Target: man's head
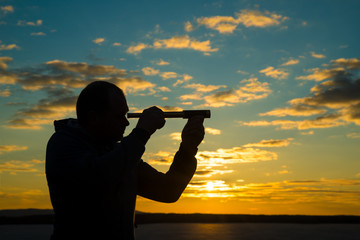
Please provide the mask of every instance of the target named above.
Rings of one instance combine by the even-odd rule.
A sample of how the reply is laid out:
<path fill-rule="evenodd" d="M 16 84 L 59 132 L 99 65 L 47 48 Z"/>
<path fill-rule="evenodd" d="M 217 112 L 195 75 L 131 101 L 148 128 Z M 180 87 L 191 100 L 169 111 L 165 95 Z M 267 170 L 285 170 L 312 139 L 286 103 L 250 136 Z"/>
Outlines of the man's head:
<path fill-rule="evenodd" d="M 121 140 L 123 136 L 126 127 L 129 123 L 126 117 L 126 113 L 129 111 L 123 91 L 115 85 L 111 83 L 103 81 L 96 81 L 91 83 L 83 89 L 78 98 L 76 108 L 79 124 L 83 126 L 88 133 L 95 137 L 100 141 L 107 142 L 115 142 Z"/>

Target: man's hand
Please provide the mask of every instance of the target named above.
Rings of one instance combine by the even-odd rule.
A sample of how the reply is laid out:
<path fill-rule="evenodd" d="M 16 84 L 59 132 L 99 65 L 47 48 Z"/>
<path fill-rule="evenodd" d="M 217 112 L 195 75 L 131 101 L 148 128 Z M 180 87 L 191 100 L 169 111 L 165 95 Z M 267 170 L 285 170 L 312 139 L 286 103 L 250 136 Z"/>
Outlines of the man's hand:
<path fill-rule="evenodd" d="M 184 128 L 181 135 L 182 139 L 182 142 L 185 146 L 193 148 L 197 148 L 204 138 L 204 134 L 205 134 L 203 123 L 204 121 L 204 117 L 199 115 L 190 118 Z"/>
<path fill-rule="evenodd" d="M 160 129 L 164 126 L 166 121 L 165 122 L 164 114 L 162 110 L 154 106 L 152 107 L 144 110 L 141 115 L 136 127 L 137 128 L 141 128 L 145 130 L 151 135 L 158 129 Z"/>

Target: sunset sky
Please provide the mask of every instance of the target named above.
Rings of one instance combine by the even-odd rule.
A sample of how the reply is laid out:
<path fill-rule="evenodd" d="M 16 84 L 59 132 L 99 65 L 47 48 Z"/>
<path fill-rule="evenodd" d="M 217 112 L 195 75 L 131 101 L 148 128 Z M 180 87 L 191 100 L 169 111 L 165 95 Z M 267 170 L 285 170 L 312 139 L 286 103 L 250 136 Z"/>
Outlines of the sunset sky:
<path fill-rule="evenodd" d="M 44 170 L 46 144 L 54 129 L 52 124 L 55 119 L 75 118 L 75 105 L 78 94 L 90 81 L 103 80 L 113 82 L 125 91 L 131 113 L 155 105 L 165 110 L 198 109 L 210 109 L 213 117 L 205 120 L 206 136 L 199 148 L 197 173 L 178 202 L 174 204 L 162 204 L 138 197 L 137 210 L 147 212 L 265 214 L 360 214 L 360 13 L 360 1 L 354 0 L 314 0 L 293 1 L 277 0 L 250 1 L 244 0 L 224 1 L 49 1 L 1 0 L 0 8 L 0 209 L 39 208 L 51 208 Z M 154 134 L 148 143 L 143 159 L 160 171 L 166 172 L 180 143 L 180 133 L 187 120 L 169 118 L 164 128 Z M 136 126 L 136 120 L 131 120 L 126 135 Z"/>

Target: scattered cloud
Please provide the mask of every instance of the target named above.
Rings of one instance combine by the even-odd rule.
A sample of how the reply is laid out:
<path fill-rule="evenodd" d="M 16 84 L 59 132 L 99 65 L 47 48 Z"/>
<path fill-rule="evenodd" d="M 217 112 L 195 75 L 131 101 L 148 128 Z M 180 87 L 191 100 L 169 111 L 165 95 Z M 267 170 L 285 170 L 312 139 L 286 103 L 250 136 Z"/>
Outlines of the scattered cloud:
<path fill-rule="evenodd" d="M 205 127 L 205 132 L 212 135 L 220 135 L 221 134 L 221 130 L 207 127 L 206 129 Z"/>
<path fill-rule="evenodd" d="M 4 154 L 2 153 L 7 152 L 20 151 L 27 150 L 28 148 L 27 146 L 23 146 L 11 145 L 0 145 L 0 154 Z"/>
<path fill-rule="evenodd" d="M 151 47 L 153 46 L 142 43 L 139 43 L 136 45 L 131 46 L 125 51 L 128 53 L 136 55 L 139 53 L 143 50 L 147 48 L 153 48 Z"/>
<path fill-rule="evenodd" d="M 358 197 L 360 191 L 353 189 L 360 185 L 360 180 L 340 179 L 303 180 L 297 181 L 266 182 L 264 183 L 246 183 L 246 181 L 232 182 L 227 182 L 223 180 L 210 179 L 208 180 L 204 180 L 192 181 L 188 186 L 182 196 L 184 197 L 199 198 L 226 198 L 228 199 L 233 198 L 244 201 L 250 201 L 253 203 L 259 203 L 292 204 L 296 203 L 299 204 L 303 203 L 304 204 L 317 203 L 322 205 L 325 203 L 345 204 L 356 207 L 358 206 Z M 282 170 L 279 174 L 290 173 L 286 170 Z M 324 201 L 323 195 L 327 196 Z"/>
<path fill-rule="evenodd" d="M 105 41 L 105 38 L 97 38 L 93 40 L 94 43 L 100 45 Z"/>
<path fill-rule="evenodd" d="M 210 44 L 210 40 L 202 41 L 198 41 L 195 39 L 190 38 L 187 34 L 183 36 L 175 36 L 168 39 L 159 39 L 154 41 L 152 46 L 144 43 L 139 43 L 136 45 L 130 46 L 127 50 L 127 52 L 133 54 L 137 55 L 139 53 L 143 50 L 148 48 L 157 49 L 189 49 L 206 53 L 214 52 L 218 51 L 218 48 L 212 48 Z"/>
<path fill-rule="evenodd" d="M 346 135 L 348 136 L 346 137 L 356 139 L 360 138 L 360 133 L 352 132 L 354 133 L 350 133 Z"/>
<path fill-rule="evenodd" d="M 279 69 L 275 69 L 275 68 L 271 66 L 264 69 L 259 71 L 259 72 L 264 74 L 269 77 L 276 79 L 286 79 L 288 77 L 289 73 L 288 73 L 284 70 Z"/>
<path fill-rule="evenodd" d="M 43 21 L 39 19 L 40 20 L 38 20 L 35 22 L 27 21 L 23 20 L 19 20 L 17 24 L 19 26 L 41 26 L 43 23 Z"/>
<path fill-rule="evenodd" d="M 264 82 L 259 82 L 257 78 L 252 78 L 248 79 L 239 82 L 243 84 L 237 89 L 231 89 L 223 91 L 219 91 L 201 98 L 206 102 L 202 106 L 215 107 L 232 106 L 237 103 L 242 103 L 247 102 L 253 100 L 257 100 L 265 98 L 271 93 L 268 83 Z M 187 99 L 182 99 L 185 100 Z"/>
<path fill-rule="evenodd" d="M 295 65 L 299 63 L 299 60 L 297 59 L 291 59 L 286 62 L 280 65 L 282 66 L 286 66 Z"/>
<path fill-rule="evenodd" d="M 48 97 L 40 100 L 37 104 L 19 110 L 9 121 L 6 127 L 18 129 L 41 129 L 41 125 L 47 124 L 51 124 L 54 119 L 63 117 L 69 114 L 73 114 L 76 101 L 76 97 L 72 89 L 83 88 L 92 81 L 99 80 L 105 80 L 114 83 L 127 93 L 134 93 L 148 91 L 148 94 L 153 94 L 156 89 L 156 85 L 137 76 L 129 75 L 126 70 L 117 68 L 113 66 L 101 65 L 92 65 L 85 63 L 67 62 L 59 60 L 48 61 L 40 66 L 32 68 L 30 72 L 28 69 L 19 69 L 12 71 L 7 70 L 6 62 L 12 60 L 9 58 L 1 58 L 0 63 L 0 70 L 2 74 L 0 78 L 0 84 L 17 84 L 27 91 L 43 91 L 48 94 Z"/>
<path fill-rule="evenodd" d="M 244 75 L 248 75 L 249 73 L 245 71 L 239 70 L 237 70 L 237 73 Z"/>
<path fill-rule="evenodd" d="M 144 75 L 150 76 L 149 75 L 151 76 L 159 74 L 160 71 L 150 67 L 144 67 L 146 68 L 142 68 L 142 72 L 144 73 Z"/>
<path fill-rule="evenodd" d="M 311 56 L 315 58 L 321 59 L 326 58 L 326 56 L 322 54 L 314 53 L 316 52 L 311 52 Z"/>
<path fill-rule="evenodd" d="M 235 17 L 229 16 L 224 16 L 202 17 L 197 19 L 196 22 L 198 26 L 204 26 L 207 28 L 215 30 L 222 34 L 229 34 L 233 33 L 240 24 L 248 28 L 251 27 L 257 27 L 262 28 L 281 25 L 280 24 L 289 18 L 287 17 L 267 11 L 262 12 L 257 10 L 251 10 L 245 9 L 235 14 Z M 188 31 L 192 31 L 195 29 L 191 23 L 187 22 L 185 25 L 185 29 Z"/>
<path fill-rule="evenodd" d="M 8 50 L 19 49 L 21 48 L 15 44 L 11 44 L 5 45 L 7 44 L 1 44 L 2 42 L 0 41 L 0 51 Z"/>
<path fill-rule="evenodd" d="M 303 130 L 315 128 L 328 128 L 346 125 L 347 123 L 339 118 L 339 116 L 330 115 L 328 116 L 323 116 L 315 119 L 294 121 L 292 120 L 283 120 L 263 121 L 265 120 L 259 121 L 254 121 L 246 122 L 239 121 L 237 122 L 241 125 L 248 126 L 279 126 L 281 130 L 282 129 L 286 130 L 293 129 Z"/>
<path fill-rule="evenodd" d="M 331 63 L 323 66 L 328 67 L 323 69 L 317 68 L 311 70 L 313 73 L 307 76 L 298 77 L 298 79 L 316 80 L 317 81 L 323 81 L 311 88 L 310 95 L 306 97 L 293 99 L 287 102 L 292 106 L 281 108 L 277 108 L 268 112 L 260 114 L 260 116 L 276 116 L 280 117 L 289 116 L 305 117 L 315 115 L 319 115 L 315 119 L 293 120 L 254 121 L 246 123 L 238 122 L 242 125 L 253 126 L 280 126 L 281 129 L 298 129 L 300 130 L 312 128 L 327 128 L 340 126 L 352 123 L 360 125 L 360 79 L 356 73 L 360 68 L 360 60 L 356 58 L 348 59 L 340 58 L 329 62 Z"/>
<path fill-rule="evenodd" d="M 162 78 L 164 80 L 165 80 L 172 78 L 176 78 L 180 76 L 175 72 L 163 72 L 159 74 Z"/>
<path fill-rule="evenodd" d="M 161 59 L 160 60 L 160 61 L 156 63 L 156 64 L 160 66 L 169 65 L 170 63 L 165 61 Z"/>
<path fill-rule="evenodd" d="M 5 15 L 9 13 L 13 13 L 14 11 L 14 7 L 10 5 L 6 5 L 8 6 L 1 6 L 0 9 L 0 16 L 3 15 Z"/>
<path fill-rule="evenodd" d="M 261 140 L 260 142 L 256 143 L 251 143 L 243 145 L 243 147 L 287 147 L 290 143 L 290 141 L 295 140 L 292 138 L 289 138 L 285 139 L 281 139 L 273 140 L 275 139 L 265 140 Z"/>
<path fill-rule="evenodd" d="M 205 92 L 203 93 L 210 92 L 216 90 L 218 90 L 220 88 L 224 88 L 227 86 L 225 85 L 208 85 L 198 84 L 194 83 L 196 84 L 188 84 L 182 87 L 186 88 L 190 88 L 194 89 L 198 92 Z"/>
<path fill-rule="evenodd" d="M 191 32 L 195 30 L 193 26 L 190 21 L 187 21 L 184 26 L 185 31 L 187 32 Z"/>
<path fill-rule="evenodd" d="M 314 106 L 294 105 L 296 106 L 275 109 L 268 112 L 259 114 L 261 116 L 276 116 L 280 117 L 289 116 L 310 116 L 319 114 L 323 114 L 327 112 L 326 110 L 319 107 Z"/>
<path fill-rule="evenodd" d="M 15 174 L 18 172 L 37 172 L 40 171 L 36 168 L 34 168 L 34 165 L 38 163 L 36 163 L 31 161 L 20 161 L 12 160 L 6 162 L 0 163 L 0 173 L 5 172 L 10 172 L 11 174 Z"/>
<path fill-rule="evenodd" d="M 181 141 L 181 132 L 175 132 L 170 134 L 171 139 L 177 141 Z"/>
<path fill-rule="evenodd" d="M 214 166 L 227 164 L 248 163 L 252 163 L 256 162 L 265 161 L 277 160 L 278 157 L 276 153 L 269 151 L 260 149 L 252 148 L 232 147 L 234 148 L 228 149 L 219 148 L 215 151 L 199 151 L 196 156 L 200 163 L 204 166 Z"/>
<path fill-rule="evenodd" d="M 114 46 L 121 46 L 122 44 L 118 42 L 114 42 L 113 45 Z"/>
<path fill-rule="evenodd" d="M 0 90 L 0 97 L 8 97 L 12 95 L 11 91 L 8 89 L 2 89 L 4 90 Z"/>
<path fill-rule="evenodd" d="M 210 44 L 210 40 L 205 41 L 201 42 L 194 39 L 192 39 L 187 35 L 183 35 L 185 36 L 176 36 L 169 39 L 156 40 L 153 45 L 155 49 L 191 49 L 196 51 L 207 52 L 215 52 L 219 50 L 216 47 L 215 49 L 211 48 Z"/>
<path fill-rule="evenodd" d="M 34 32 L 29 35 L 33 36 L 46 36 L 46 33 L 42 32 Z"/>

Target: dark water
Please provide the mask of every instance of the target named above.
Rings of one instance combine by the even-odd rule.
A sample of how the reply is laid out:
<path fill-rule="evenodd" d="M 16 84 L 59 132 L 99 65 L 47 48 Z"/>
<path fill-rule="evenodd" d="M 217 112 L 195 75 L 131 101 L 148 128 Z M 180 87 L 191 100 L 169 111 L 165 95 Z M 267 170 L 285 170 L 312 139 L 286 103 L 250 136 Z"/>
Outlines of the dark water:
<path fill-rule="evenodd" d="M 178 224 L 170 223 L 168 224 L 152 224 L 140 225 L 136 230 L 136 234 L 137 240 L 157 240 L 161 239 L 184 240 L 233 240 L 237 239 L 242 240 L 283 240 L 287 239 L 296 240 L 360 240 L 360 224 L 283 224 L 261 223 L 253 223 L 197 224 Z M 52 230 L 52 225 L 0 225 L 0 240 L 48 240 Z"/>

